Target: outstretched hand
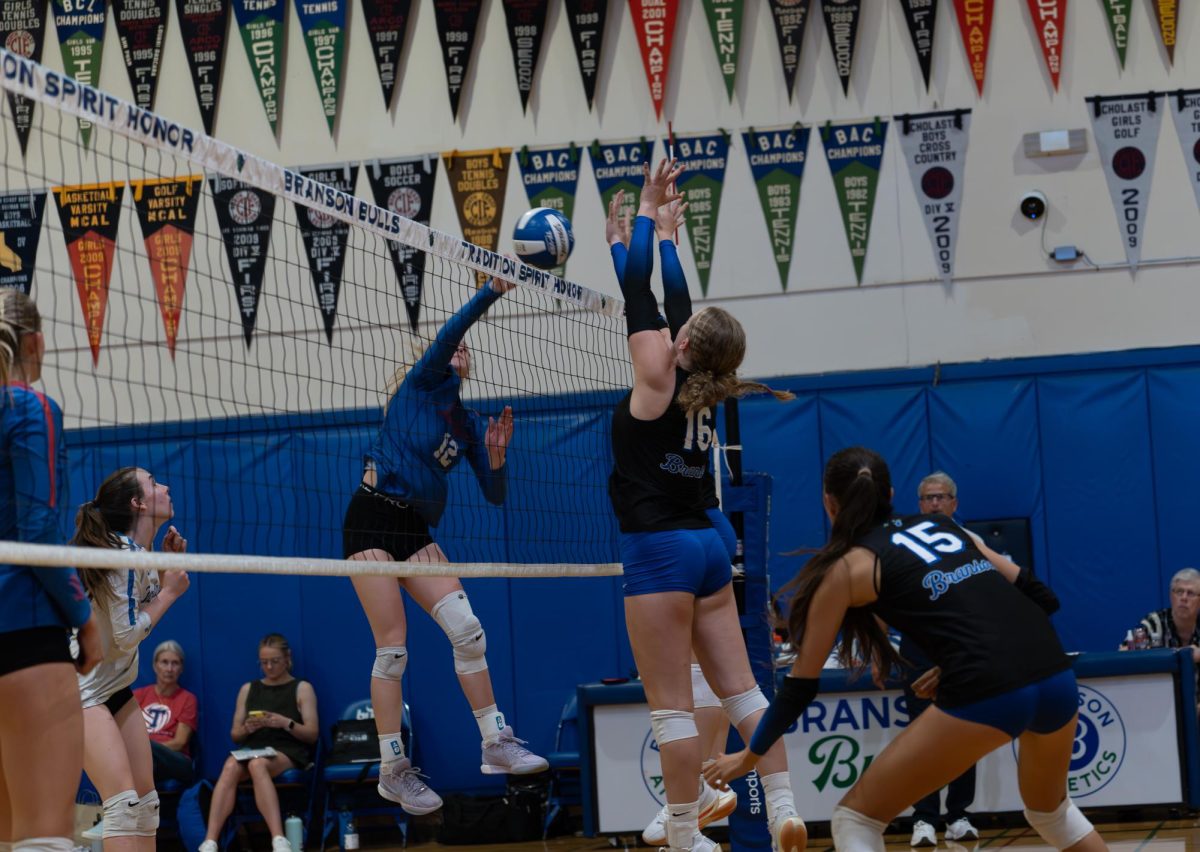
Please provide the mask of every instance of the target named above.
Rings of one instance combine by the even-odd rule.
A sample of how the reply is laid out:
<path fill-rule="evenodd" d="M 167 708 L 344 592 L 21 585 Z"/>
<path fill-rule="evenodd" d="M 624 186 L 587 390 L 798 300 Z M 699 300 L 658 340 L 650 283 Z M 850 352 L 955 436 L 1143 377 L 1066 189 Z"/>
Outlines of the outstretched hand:
<path fill-rule="evenodd" d="M 728 782 L 744 775 L 753 770 L 759 757 L 748 750 L 748 748 L 734 754 L 720 754 L 716 760 L 712 761 L 703 768 L 703 776 L 706 782 L 713 788 L 724 791 L 729 789 Z"/>
<path fill-rule="evenodd" d="M 514 426 L 511 406 L 505 406 L 499 420 L 490 416 L 485 436 L 485 444 L 488 454 L 490 468 L 497 470 L 505 464 L 507 447 L 513 435 Z"/>
<path fill-rule="evenodd" d="M 676 191 L 675 187 L 678 177 L 684 172 L 684 166 L 680 165 L 673 159 L 660 161 L 656 168 L 652 171 L 648 163 L 643 165 L 644 183 L 639 204 L 639 215 L 654 218 L 661 206 L 682 198 L 681 194 Z"/>
<path fill-rule="evenodd" d="M 516 282 L 504 279 L 497 276 L 492 276 L 490 283 L 491 288 L 498 294 L 502 295 L 512 290 L 517 286 Z M 503 256 L 515 262 L 519 262 L 517 258 L 511 254 L 504 254 Z"/>
<path fill-rule="evenodd" d="M 680 227 L 684 227 L 685 221 L 684 214 L 688 206 L 687 202 L 678 198 L 659 207 L 656 212 L 655 219 L 655 226 L 657 235 L 660 240 L 671 239 Z"/>
<path fill-rule="evenodd" d="M 607 244 L 611 246 L 619 242 L 627 247 L 629 243 L 631 234 L 630 225 L 631 211 L 626 210 L 623 216 L 621 212 L 624 199 L 625 191 L 621 188 L 610 201 L 605 226 L 605 233 Z"/>

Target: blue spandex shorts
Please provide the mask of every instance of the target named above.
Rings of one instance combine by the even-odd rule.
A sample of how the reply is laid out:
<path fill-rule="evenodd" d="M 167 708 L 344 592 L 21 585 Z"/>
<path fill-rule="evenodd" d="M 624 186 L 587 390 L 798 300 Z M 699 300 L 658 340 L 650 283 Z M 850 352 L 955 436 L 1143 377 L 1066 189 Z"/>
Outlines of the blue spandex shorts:
<path fill-rule="evenodd" d="M 1027 730 L 1037 734 L 1047 734 L 1057 731 L 1070 722 L 1078 710 L 1079 694 L 1073 669 L 1067 670 L 1020 688 L 971 704 L 950 708 L 940 708 L 946 713 L 957 718 L 990 726 L 1005 732 L 1014 739 Z"/>
<path fill-rule="evenodd" d="M 620 539 L 620 554 L 624 569 L 624 595 L 632 596 L 671 591 L 687 592 L 697 597 L 706 597 L 718 591 L 732 580 L 732 569 L 728 550 L 720 534 L 713 528 L 691 530 L 674 530 L 654 532 L 622 533 Z"/>

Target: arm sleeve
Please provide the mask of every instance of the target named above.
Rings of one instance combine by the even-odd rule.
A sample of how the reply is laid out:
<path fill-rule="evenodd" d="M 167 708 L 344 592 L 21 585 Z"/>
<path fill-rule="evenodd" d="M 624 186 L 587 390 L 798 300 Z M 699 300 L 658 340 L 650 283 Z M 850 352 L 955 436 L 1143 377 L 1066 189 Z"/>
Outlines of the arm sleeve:
<path fill-rule="evenodd" d="M 1037 578 L 1028 567 L 1021 567 L 1016 581 L 1014 585 L 1041 608 L 1048 615 L 1054 614 L 1060 607 L 1060 601 L 1052 590 Z"/>
<path fill-rule="evenodd" d="M 485 441 L 486 435 L 486 422 L 476 411 L 471 413 L 473 439 L 468 448 L 467 456 L 485 497 L 493 505 L 503 505 L 507 495 L 507 475 L 508 461 L 498 469 L 491 468 Z"/>
<path fill-rule="evenodd" d="M 114 645 L 122 651 L 131 653 L 151 631 L 152 621 L 150 614 L 139 610 L 135 597 L 136 573 L 127 569 L 122 571 L 115 571 L 108 575 L 111 594 L 108 603 L 108 614 L 112 631 Z"/>
<path fill-rule="evenodd" d="M 635 218 L 624 278 L 621 282 L 622 291 L 626 304 L 627 333 L 631 335 L 641 331 L 661 329 L 658 319 L 658 304 L 650 288 L 650 278 L 653 271 L 653 259 L 654 221 L 648 217 L 640 216 Z"/>
<path fill-rule="evenodd" d="M 615 274 L 618 282 L 624 293 L 624 286 L 625 274 L 628 256 L 628 249 L 622 242 L 615 242 L 610 247 L 610 252 L 613 262 Z"/>
<path fill-rule="evenodd" d="M 469 328 L 500 298 L 500 294 L 493 290 L 489 282 L 482 287 L 443 325 L 434 341 L 414 367 L 410 375 L 413 380 L 425 385 L 436 385 L 448 375 L 450 361 Z"/>
<path fill-rule="evenodd" d="M 770 748 L 800 716 L 817 695 L 820 681 L 816 678 L 799 678 L 787 676 L 757 726 L 748 746 L 750 751 L 759 756 L 764 755 Z"/>
<path fill-rule="evenodd" d="M 666 318 L 673 339 L 692 314 L 692 305 L 686 279 L 678 255 L 677 249 L 673 241 L 668 239 L 660 241 L 659 248 L 662 265 L 662 275 L 664 290 L 664 306 Z"/>

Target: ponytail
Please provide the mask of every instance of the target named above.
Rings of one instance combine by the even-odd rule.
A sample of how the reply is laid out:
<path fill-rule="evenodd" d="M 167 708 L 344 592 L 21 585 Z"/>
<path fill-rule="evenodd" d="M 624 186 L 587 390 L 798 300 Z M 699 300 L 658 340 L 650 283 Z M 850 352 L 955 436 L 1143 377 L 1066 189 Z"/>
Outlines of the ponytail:
<path fill-rule="evenodd" d="M 689 413 L 698 409 L 713 406 L 730 397 L 740 398 L 749 394 L 762 393 L 772 394 L 778 401 L 788 401 L 795 398 L 794 393 L 774 389 L 764 384 L 740 379 L 736 373 L 728 373 L 721 375 L 715 375 L 710 371 L 700 371 L 691 373 L 681 389 L 676 400 L 679 406 Z"/>
<path fill-rule="evenodd" d="M 41 332 L 41 318 L 34 302 L 20 290 L 4 287 L 0 292 L 0 385 L 7 385 L 10 380 L 13 369 L 20 361 L 20 340 L 24 334 Z"/>
<path fill-rule="evenodd" d="M 106 478 L 98 490 L 95 498 L 79 506 L 75 520 L 76 531 L 69 543 L 76 546 L 116 549 L 121 547 L 120 534 L 132 531 L 135 519 L 132 501 L 144 496 L 137 477 L 138 467 L 126 467 L 118 470 Z M 80 573 L 84 586 L 94 601 L 101 604 L 112 594 L 108 578 L 113 569 L 81 568 Z"/>
<path fill-rule="evenodd" d="M 687 361 L 690 365 L 690 374 L 677 396 L 678 405 L 686 412 L 713 406 L 729 397 L 740 397 L 754 393 L 769 393 L 782 402 L 793 399 L 795 394 L 785 391 L 777 391 L 761 383 L 745 381 L 738 377 L 737 371 L 744 357 L 746 345 L 745 332 L 738 320 L 722 308 L 708 307 L 693 315 L 686 323 Z M 682 342 L 677 341 L 682 351 Z"/>

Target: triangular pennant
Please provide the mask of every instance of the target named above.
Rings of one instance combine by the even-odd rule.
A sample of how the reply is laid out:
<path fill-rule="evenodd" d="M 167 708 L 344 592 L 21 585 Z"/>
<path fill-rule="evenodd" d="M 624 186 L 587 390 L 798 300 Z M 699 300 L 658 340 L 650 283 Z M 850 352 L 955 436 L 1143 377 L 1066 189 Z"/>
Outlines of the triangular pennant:
<path fill-rule="evenodd" d="M 86 4 L 77 4 L 69 0 L 52 0 L 55 22 L 62 54 L 65 73 L 80 83 L 97 86 L 105 31 L 107 0 L 91 0 Z M 92 124 L 84 119 L 78 119 L 83 147 L 87 148 L 90 142 Z"/>
<path fill-rule="evenodd" d="M 603 40 L 609 0 L 566 0 L 567 13 L 578 65 L 586 95 L 589 112 L 592 108 L 596 90 L 597 76 L 602 56 Z"/>
<path fill-rule="evenodd" d="M 543 40 L 548 4 L 548 0 L 502 0 L 519 93 L 523 111 L 527 111 L 528 102 L 532 89 Z"/>
<path fill-rule="evenodd" d="M 948 285 L 952 279 L 965 169 L 965 161 L 970 122 L 970 109 L 912 115 L 897 116 L 895 120 L 899 130 L 899 142 L 908 164 L 916 195 L 929 235 L 939 276 Z"/>
<path fill-rule="evenodd" d="M 979 95 L 983 94 L 991 29 L 994 13 L 994 0 L 953 0 L 962 38 L 972 76 L 975 81 Z"/>
<path fill-rule="evenodd" d="M 209 179 L 220 232 L 225 246 L 231 274 L 230 282 L 234 288 L 236 307 L 240 315 L 246 344 L 249 348 L 255 327 L 271 233 L 276 196 L 240 181 L 219 175 Z"/>
<path fill-rule="evenodd" d="M 524 148 L 519 152 L 518 157 L 522 180 L 531 207 L 545 207 L 561 211 L 568 220 L 572 220 L 582 152 L 573 144 L 567 145 Z M 565 264 L 550 271 L 561 277 L 565 277 Z"/>
<path fill-rule="evenodd" d="M 773 255 L 779 271 L 782 287 L 786 292 L 792 257 L 801 185 L 807 154 L 810 129 L 797 126 L 756 129 L 751 128 L 744 132 L 743 138 L 753 176 L 766 222 Z"/>
<path fill-rule="evenodd" d="M 828 125 L 821 129 L 822 140 L 833 178 L 857 280 L 861 284 L 869 240 L 871 224 L 888 123 L 877 120 L 838 125 Z"/>
<path fill-rule="evenodd" d="M 1168 57 L 1169 63 L 1173 66 L 1173 61 L 1178 29 L 1178 0 L 1152 0 L 1158 25 L 1160 36 Z"/>
<path fill-rule="evenodd" d="M 684 213 L 688 238 L 700 280 L 702 293 L 706 295 L 709 281 L 730 138 L 721 130 L 714 134 L 677 135 L 674 140 L 674 157 L 685 169 L 678 181 L 678 191 L 683 194 L 687 207 Z"/>
<path fill-rule="evenodd" d="M 4 0 L 0 5 L 0 43 L 11 53 L 40 63 L 45 36 L 47 0 Z M 10 91 L 8 97 L 22 154 L 25 154 L 32 124 L 34 101 Z"/>
<path fill-rule="evenodd" d="M 210 136 L 214 132 L 216 108 L 220 87 L 229 16 L 228 0 L 176 0 L 176 10 L 193 84 L 205 131 Z"/>
<path fill-rule="evenodd" d="M 788 95 L 789 103 L 794 93 L 795 82 L 800 62 L 802 43 L 812 0 L 769 0 L 779 47 L 785 84 Z"/>
<path fill-rule="evenodd" d="M 1104 9 L 1113 43 L 1117 52 L 1120 68 L 1124 70 L 1129 36 L 1130 14 L 1133 0 L 1099 0 Z"/>
<path fill-rule="evenodd" d="M 853 59 L 856 45 L 859 19 L 861 14 L 861 0 L 822 0 L 822 11 L 840 82 L 842 86 L 844 95 L 848 95 Z"/>
<path fill-rule="evenodd" d="M 921 71 L 927 92 L 930 84 L 932 55 L 937 14 L 938 0 L 899 0 Z"/>
<path fill-rule="evenodd" d="M 46 190 L 19 190 L 0 193 L 0 288 L 18 288 L 27 296 L 31 293 L 40 233 L 46 198 Z"/>
<path fill-rule="evenodd" d="M 1184 158 L 1190 182 L 1196 195 L 1198 205 L 1200 205 L 1200 89 L 1176 91 L 1168 94 L 1167 99 L 1173 114 L 1178 137 L 1182 146 Z"/>
<path fill-rule="evenodd" d="M 375 60 L 386 107 L 390 109 L 396 82 L 397 71 L 409 20 L 412 0 L 362 0 L 365 20 L 371 41 Z"/>
<path fill-rule="evenodd" d="M 174 359 L 198 205 L 204 179 L 202 174 L 183 177 L 138 181 L 131 181 L 133 196 L 154 281 L 170 354 Z"/>
<path fill-rule="evenodd" d="M 483 0 L 433 0 L 436 24 L 442 51 L 452 115 L 456 120 L 462 91 L 470 65 L 478 22 Z"/>
<path fill-rule="evenodd" d="M 1092 118 L 1093 133 L 1109 187 L 1128 263 L 1135 273 L 1140 260 L 1142 239 L 1161 118 L 1161 96 L 1153 93 L 1135 95 L 1087 98 L 1089 112 Z"/>
<path fill-rule="evenodd" d="M 605 216 L 613 198 L 620 189 L 625 191 L 621 213 L 622 217 L 635 214 L 638 208 L 640 192 L 644 183 L 643 165 L 651 162 L 655 141 L 642 138 L 609 142 L 596 142 L 588 148 L 593 167 L 595 181 L 599 190 Z"/>
<path fill-rule="evenodd" d="M 1063 50 L 1063 41 L 1065 33 L 1066 9 L 1067 0 L 1028 0 L 1028 6 L 1054 90 L 1058 92 Z"/>
<path fill-rule="evenodd" d="M 335 217 L 320 209 L 295 202 L 295 209 L 313 280 L 318 307 L 322 315 L 327 341 L 331 343 L 336 320 L 348 239 L 351 225 L 343 220 Z M 357 181 L 358 164 L 335 165 L 298 168 L 296 172 L 307 180 L 353 195 Z"/>
<path fill-rule="evenodd" d="M 113 14 L 125 63 L 134 97 L 134 103 L 142 109 L 151 110 L 154 103 L 169 8 L 169 0 L 113 0 Z"/>
<path fill-rule="evenodd" d="M 429 224 L 438 162 L 436 154 L 419 157 L 367 162 L 364 166 L 376 205 L 425 225 Z M 390 239 L 387 243 L 412 330 L 417 331 L 422 296 L 425 253 L 419 249 Z"/>
<path fill-rule="evenodd" d="M 278 137 L 281 85 L 283 69 L 286 0 L 230 0 L 242 37 L 244 47 L 273 136 Z"/>
<path fill-rule="evenodd" d="M 729 99 L 732 103 L 734 93 L 739 54 L 744 0 L 704 0 L 704 6 L 713 42 Z"/>
<path fill-rule="evenodd" d="M 114 264 L 115 246 L 124 187 L 121 183 L 97 184 L 57 187 L 53 190 L 78 294 L 94 365 L 98 364 L 111 275 Z"/>
<path fill-rule="evenodd" d="M 493 252 L 497 250 L 499 242 L 499 228 L 502 221 L 511 151 L 510 147 L 467 152 L 452 151 L 442 154 L 464 240 Z M 477 282 L 480 287 L 487 281 L 488 275 L 477 271 Z"/>
<path fill-rule="evenodd" d="M 346 34 L 346 20 L 348 0 L 295 0 L 296 5 L 322 107 L 331 135 L 333 134 L 340 102 Z"/>
<path fill-rule="evenodd" d="M 679 0 L 629 0 L 632 20 L 640 48 L 651 97 L 657 118 L 661 120 L 668 81 L 673 40 Z"/>

